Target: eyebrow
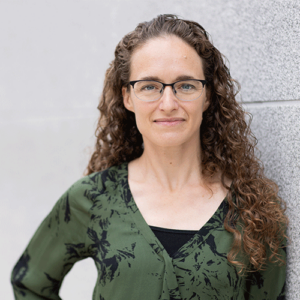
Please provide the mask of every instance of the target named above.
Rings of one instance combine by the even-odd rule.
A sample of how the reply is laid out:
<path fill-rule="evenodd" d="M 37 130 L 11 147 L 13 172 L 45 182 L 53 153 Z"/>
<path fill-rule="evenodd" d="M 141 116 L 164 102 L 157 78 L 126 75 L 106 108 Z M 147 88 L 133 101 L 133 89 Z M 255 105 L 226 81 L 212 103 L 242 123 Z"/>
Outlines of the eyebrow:
<path fill-rule="evenodd" d="M 145 76 L 138 80 L 143 80 L 156 81 L 160 81 L 161 83 L 161 79 L 159 77 L 155 76 Z M 176 81 L 187 80 L 192 79 L 196 79 L 195 77 L 187 75 L 182 75 L 177 77 L 176 76 L 175 83 Z"/>

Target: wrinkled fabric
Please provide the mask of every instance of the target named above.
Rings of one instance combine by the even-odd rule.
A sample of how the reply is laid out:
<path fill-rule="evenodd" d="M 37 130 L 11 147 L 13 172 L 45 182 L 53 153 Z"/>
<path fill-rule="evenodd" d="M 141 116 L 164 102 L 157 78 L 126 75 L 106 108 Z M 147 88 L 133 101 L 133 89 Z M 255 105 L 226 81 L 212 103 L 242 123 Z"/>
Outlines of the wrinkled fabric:
<path fill-rule="evenodd" d="M 169 300 L 216 299 L 241 300 L 284 299 L 285 267 L 269 264 L 266 271 L 250 273 L 247 277 L 239 275 L 237 269 L 226 260 L 233 238 L 232 234 L 226 231 L 223 224 L 228 208 L 226 198 L 206 224 L 185 244 L 171 258 L 144 219 L 133 199 L 128 184 L 128 164 L 124 163 L 101 172 L 94 173 L 81 179 L 68 189 L 55 205 L 53 209 L 40 226 L 13 270 L 11 278 L 16 299 L 60 299 L 59 291 L 63 278 L 77 261 L 90 257 L 94 260 L 98 272 L 98 276 L 93 295 L 93 300 Z"/>

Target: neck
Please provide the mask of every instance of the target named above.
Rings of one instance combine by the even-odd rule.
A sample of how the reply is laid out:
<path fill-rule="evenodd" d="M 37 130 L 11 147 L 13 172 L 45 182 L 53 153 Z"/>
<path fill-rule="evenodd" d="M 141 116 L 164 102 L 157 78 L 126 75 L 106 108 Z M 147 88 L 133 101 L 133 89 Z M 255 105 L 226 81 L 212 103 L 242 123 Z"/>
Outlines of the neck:
<path fill-rule="evenodd" d="M 201 167 L 201 154 L 200 141 L 198 147 L 190 147 L 190 145 L 181 145 L 177 147 L 158 147 L 145 143 L 144 151 L 141 157 L 131 163 L 134 165 L 138 166 L 139 174 L 136 179 L 138 181 L 146 181 L 155 183 L 172 192 L 180 190 L 183 186 L 190 185 L 198 185 L 203 183 L 203 179 Z"/>

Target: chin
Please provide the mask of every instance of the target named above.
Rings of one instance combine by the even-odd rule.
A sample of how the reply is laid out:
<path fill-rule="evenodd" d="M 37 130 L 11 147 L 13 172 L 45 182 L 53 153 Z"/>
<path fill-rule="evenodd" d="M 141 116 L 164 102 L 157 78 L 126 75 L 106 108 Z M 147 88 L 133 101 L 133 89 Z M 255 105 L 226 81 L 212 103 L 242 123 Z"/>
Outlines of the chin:
<path fill-rule="evenodd" d="M 150 142 L 160 147 L 177 147 L 181 146 L 185 144 L 190 140 L 181 136 L 183 135 L 173 134 L 164 134 L 158 136 L 154 139 L 152 139 L 152 141 L 149 139 Z"/>

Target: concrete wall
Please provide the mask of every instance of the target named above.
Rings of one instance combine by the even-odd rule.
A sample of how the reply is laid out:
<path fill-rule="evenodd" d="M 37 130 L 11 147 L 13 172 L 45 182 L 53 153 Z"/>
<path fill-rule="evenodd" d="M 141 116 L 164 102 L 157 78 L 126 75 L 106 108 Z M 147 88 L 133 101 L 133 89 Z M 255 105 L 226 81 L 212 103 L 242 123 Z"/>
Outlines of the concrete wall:
<path fill-rule="evenodd" d="M 259 140 L 259 146 L 267 174 L 279 184 L 280 194 L 288 203 L 288 213 L 291 223 L 289 232 L 292 242 L 289 250 L 288 299 L 300 300 L 300 252 L 300 234 L 299 225 L 300 205 L 298 200 L 300 192 L 300 97 L 299 73 L 300 53 L 300 5 L 298 0 L 252 0 L 202 0 L 181 1 L 175 0 L 126 1 L 116 0 L 56 0 L 1 0 L 0 5 L 0 152 L 0 174 L 1 206 L 0 212 L 1 252 L 1 298 L 13 299 L 9 281 L 9 273 L 37 227 L 59 197 L 84 171 L 93 143 L 93 133 L 98 115 L 96 110 L 105 70 L 113 56 L 114 48 L 122 36 L 131 30 L 141 21 L 148 20 L 161 13 L 175 13 L 185 18 L 196 20 L 209 31 L 215 44 L 229 59 L 232 76 L 240 81 L 242 87 L 241 98 L 254 117 L 252 127 Z M 64 281 L 61 292 L 62 299 L 91 299 L 96 277 L 96 270 L 91 259 L 77 264 Z"/>

